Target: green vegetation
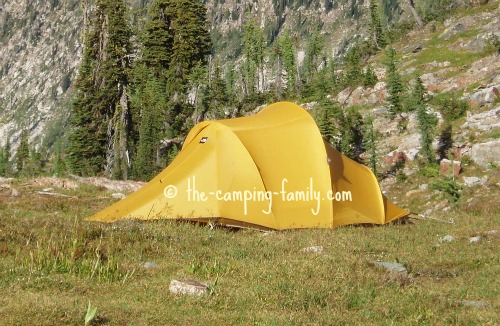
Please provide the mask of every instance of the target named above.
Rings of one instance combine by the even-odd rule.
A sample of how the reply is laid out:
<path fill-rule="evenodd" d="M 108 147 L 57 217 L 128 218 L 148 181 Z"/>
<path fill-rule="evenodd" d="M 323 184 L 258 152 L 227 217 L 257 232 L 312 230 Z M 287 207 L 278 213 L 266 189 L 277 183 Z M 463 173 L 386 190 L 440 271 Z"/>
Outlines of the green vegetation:
<path fill-rule="evenodd" d="M 231 229 L 168 221 L 124 221 L 112 224 L 87 223 L 83 218 L 111 203 L 108 191 L 88 186 L 73 191 L 57 189 L 71 198 L 43 198 L 33 192 L 40 189 L 15 183 L 21 196 L 0 201 L 0 231 L 2 235 L 0 263 L 0 318 L 4 324 L 81 324 L 94 308 L 99 307 L 91 324 L 249 324 L 277 325 L 298 324 L 361 324 L 384 325 L 388 323 L 446 325 L 455 323 L 474 324 L 494 324 L 498 317 L 499 287 L 494 285 L 500 272 L 498 254 L 499 236 L 486 232 L 497 228 L 499 221 L 498 205 L 481 203 L 473 210 L 439 215 L 442 220 L 453 218 L 454 224 L 431 220 L 417 220 L 407 224 L 393 224 L 381 227 L 344 227 L 331 230 L 300 230 L 275 232 L 265 235 L 259 231 Z M 169 294 L 168 287 L 171 279 L 194 279 L 209 284 L 211 294 L 200 297 Z M 401 262 L 408 270 L 408 277 L 400 277 L 370 264 L 376 260 Z M 305 253 L 300 250 L 313 245 L 323 246 L 324 254 Z M 468 301 L 487 302 L 483 309 L 464 305 Z M 440 243 L 439 238 L 452 234 L 456 240 L 450 243 Z M 479 235 L 484 239 L 476 244 L 470 244 L 468 238 Z M 159 267 L 146 269 L 140 264 L 150 261 Z"/>

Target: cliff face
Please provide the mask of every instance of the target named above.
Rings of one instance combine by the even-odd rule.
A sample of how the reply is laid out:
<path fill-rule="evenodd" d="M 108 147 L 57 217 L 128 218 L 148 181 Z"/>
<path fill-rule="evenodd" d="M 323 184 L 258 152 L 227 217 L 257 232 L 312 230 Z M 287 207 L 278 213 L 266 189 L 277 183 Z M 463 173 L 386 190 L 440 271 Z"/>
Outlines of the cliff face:
<path fill-rule="evenodd" d="M 0 5 L 0 143 L 3 146 L 8 136 L 15 145 L 22 128 L 28 128 L 31 132 L 31 140 L 43 138 L 47 125 L 60 124 L 52 131 L 57 133 L 65 125 L 68 114 L 69 90 L 77 72 L 81 56 L 81 34 L 83 21 L 79 1 L 47 1 L 35 0 L 19 1 L 1 0 Z M 48 135 L 53 138 L 58 135 L 54 135 Z"/>

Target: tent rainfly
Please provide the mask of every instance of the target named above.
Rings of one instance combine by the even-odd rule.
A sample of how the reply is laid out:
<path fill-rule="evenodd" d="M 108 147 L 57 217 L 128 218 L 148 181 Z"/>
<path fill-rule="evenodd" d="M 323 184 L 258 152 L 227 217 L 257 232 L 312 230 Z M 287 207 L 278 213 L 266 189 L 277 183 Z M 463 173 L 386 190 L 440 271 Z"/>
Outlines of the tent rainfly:
<path fill-rule="evenodd" d="M 383 224 L 408 215 L 409 211 L 399 208 L 382 194 L 377 181 L 370 169 L 344 156 L 322 139 L 319 129 L 309 113 L 299 106 L 288 102 L 278 102 L 267 107 L 253 116 L 215 121 L 205 121 L 195 125 L 186 138 L 182 149 L 170 165 L 143 187 L 122 200 L 88 218 L 93 221 L 112 222 L 123 219 L 182 219 L 201 222 L 215 222 L 233 226 L 264 229 L 329 228 L 350 224 Z"/>

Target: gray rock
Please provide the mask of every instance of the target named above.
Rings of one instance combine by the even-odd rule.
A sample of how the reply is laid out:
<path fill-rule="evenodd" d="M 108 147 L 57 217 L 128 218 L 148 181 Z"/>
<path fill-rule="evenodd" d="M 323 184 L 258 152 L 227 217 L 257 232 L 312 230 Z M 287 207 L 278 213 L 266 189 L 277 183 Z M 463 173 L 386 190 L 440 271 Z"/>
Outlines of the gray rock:
<path fill-rule="evenodd" d="M 123 199 L 127 196 L 122 193 L 113 193 L 111 196 L 116 199 Z"/>
<path fill-rule="evenodd" d="M 407 273 L 407 270 L 405 266 L 399 263 L 395 262 L 382 262 L 376 261 L 378 262 L 374 262 L 374 264 L 375 266 L 383 268 L 391 272 L 399 273 L 405 275 L 406 277 Z"/>
<path fill-rule="evenodd" d="M 464 306 L 475 308 L 485 308 L 485 307 L 489 306 L 489 302 L 485 301 L 480 301 L 466 300 L 459 302 Z"/>
<path fill-rule="evenodd" d="M 18 197 L 20 194 L 18 190 L 12 187 L 11 190 L 10 196 L 13 197 Z"/>
<path fill-rule="evenodd" d="M 428 188 L 428 184 L 423 184 L 419 186 L 419 189 L 423 191 L 427 190 Z"/>
<path fill-rule="evenodd" d="M 323 253 L 324 249 L 322 246 L 312 246 L 308 247 L 301 249 L 302 252 L 309 253 L 315 253 L 319 254 Z"/>
<path fill-rule="evenodd" d="M 464 182 L 466 186 L 471 187 L 476 186 L 480 186 L 484 185 L 487 181 L 488 180 L 487 176 L 482 177 L 484 178 L 472 177 L 464 177 Z"/>
<path fill-rule="evenodd" d="M 424 211 L 423 215 L 425 216 L 429 216 L 432 212 L 432 209 L 426 209 L 428 210 Z"/>
<path fill-rule="evenodd" d="M 486 88 L 482 89 L 476 92 L 470 96 L 470 100 L 479 106 L 482 106 L 488 103 L 492 103 L 499 97 L 500 93 L 500 85 L 495 85 L 497 86 L 493 86 Z"/>
<path fill-rule="evenodd" d="M 208 293 L 209 289 L 208 285 L 199 282 L 194 280 L 175 280 L 175 279 L 170 282 L 169 289 L 170 293 L 181 294 L 194 295 L 201 296 Z"/>
<path fill-rule="evenodd" d="M 471 115 L 472 114 L 468 114 L 466 121 L 462 126 L 462 128 L 476 129 L 483 131 L 489 131 L 495 129 L 500 128 L 500 106 L 495 109 L 491 110 Z"/>
<path fill-rule="evenodd" d="M 475 236 L 470 238 L 469 239 L 469 243 L 477 243 L 481 241 L 483 239 L 479 236 Z"/>
<path fill-rule="evenodd" d="M 55 189 L 51 188 L 46 188 L 42 190 L 45 192 L 51 192 Z"/>
<path fill-rule="evenodd" d="M 439 241 L 442 242 L 451 242 L 455 240 L 455 238 L 451 235 L 447 235 L 445 236 L 440 238 Z"/>
<path fill-rule="evenodd" d="M 144 262 L 139 265 L 141 268 L 148 269 L 158 268 L 159 266 L 155 262 L 151 262 L 147 261 L 149 262 Z"/>
<path fill-rule="evenodd" d="M 488 168 L 492 162 L 494 165 L 500 165 L 500 140 L 494 140 L 496 141 L 491 141 L 483 143 L 474 144 L 471 149 L 471 157 L 474 162 L 478 165 L 484 168 Z"/>
<path fill-rule="evenodd" d="M 494 230 L 496 229 L 492 230 L 489 230 L 485 232 L 483 232 L 487 235 L 496 235 L 498 232 L 498 230 Z"/>

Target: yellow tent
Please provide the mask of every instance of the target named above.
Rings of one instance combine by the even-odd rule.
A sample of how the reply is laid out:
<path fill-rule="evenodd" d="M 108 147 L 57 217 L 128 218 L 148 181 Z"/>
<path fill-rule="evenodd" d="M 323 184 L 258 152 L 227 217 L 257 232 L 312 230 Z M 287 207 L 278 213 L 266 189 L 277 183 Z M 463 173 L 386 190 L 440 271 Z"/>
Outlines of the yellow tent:
<path fill-rule="evenodd" d="M 292 103 L 280 102 L 269 106 L 253 116 L 216 121 L 205 121 L 198 124 L 190 131 L 180 152 L 169 166 L 138 191 L 89 218 L 89 220 L 111 222 L 125 218 L 152 219 L 168 218 L 207 222 L 211 221 L 235 226 L 268 229 L 312 228 L 330 228 L 342 225 L 362 223 L 382 224 L 410 214 L 384 197 L 372 172 L 366 167 L 342 155 L 323 140 L 316 124 L 307 111 Z"/>

